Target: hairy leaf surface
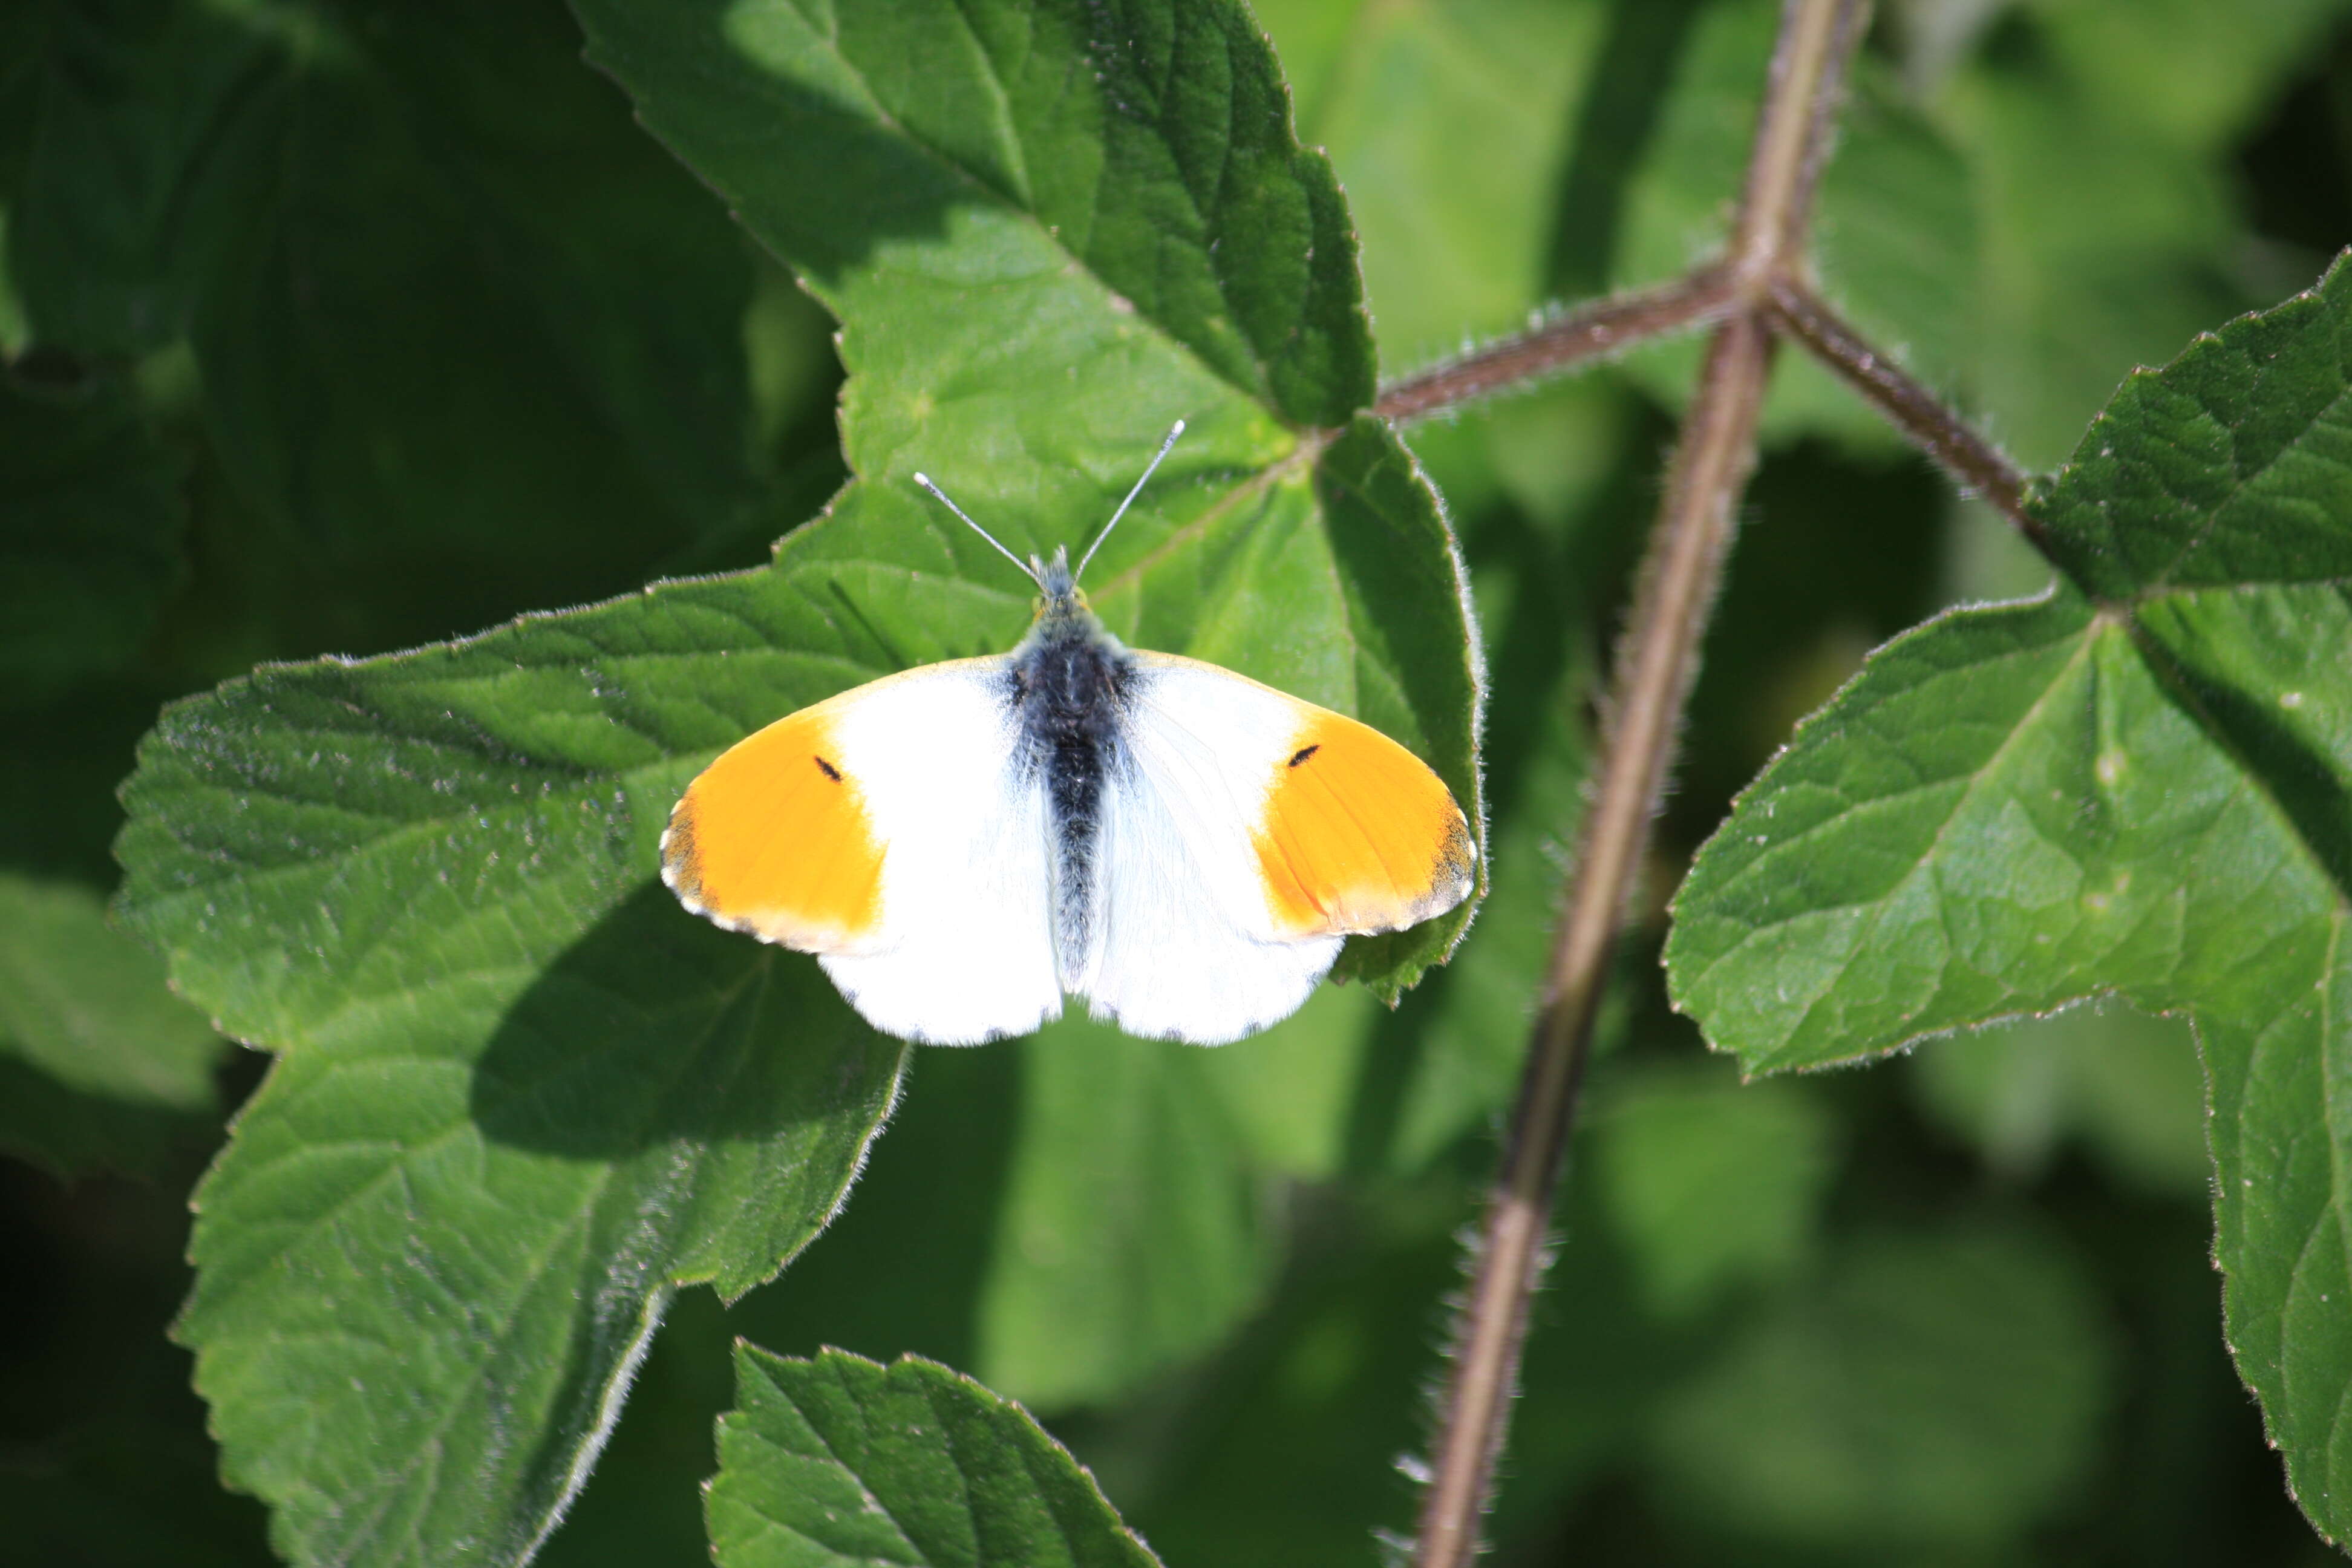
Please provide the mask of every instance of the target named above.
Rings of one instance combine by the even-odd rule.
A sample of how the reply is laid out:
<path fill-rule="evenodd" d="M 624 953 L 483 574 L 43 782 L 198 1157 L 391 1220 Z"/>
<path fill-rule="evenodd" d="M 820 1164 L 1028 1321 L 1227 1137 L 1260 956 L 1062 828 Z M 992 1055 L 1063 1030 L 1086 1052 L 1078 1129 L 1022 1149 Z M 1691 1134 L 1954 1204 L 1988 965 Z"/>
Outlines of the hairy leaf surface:
<path fill-rule="evenodd" d="M 720 1568 L 796 1568 L 887 1563 L 922 1568 L 1154 1568 L 1159 1559 L 1123 1524 L 1084 1468 L 1021 1408 L 943 1365 L 908 1356 L 887 1367 L 836 1350 L 796 1361 L 739 1343 L 736 1358 L 738 1407 L 719 1422 L 720 1472 L 709 1488 L 708 1504 L 714 1552 Z"/>
<path fill-rule="evenodd" d="M 198 1195 L 197 1284 L 182 1322 L 235 1479 L 273 1503 L 277 1543 L 295 1561 L 439 1563 L 464 1542 L 493 1562 L 524 1557 L 584 1474 L 672 1288 L 704 1279 L 734 1295 L 772 1273 L 830 1217 L 893 1093 L 900 1047 L 865 1030 L 812 966 L 693 921 L 647 875 L 662 818 L 686 772 L 667 751 L 717 721 L 675 657 L 709 616 L 740 625 L 740 584 L 710 584 L 694 605 L 653 598 L 401 658 L 275 668 L 173 709 L 144 746 L 122 845 L 129 917 L 171 954 L 176 981 L 236 1035 L 284 1053 Z"/>
<path fill-rule="evenodd" d="M 894 1090 L 899 1049 L 858 1025 L 813 963 L 687 916 L 654 879 L 656 836 L 684 783 L 734 740 L 801 705 L 910 664 L 1008 648 L 1026 625 L 1030 585 L 908 481 L 921 468 L 1020 550 L 1084 543 L 1179 415 L 1194 426 L 1089 574 L 1094 604 L 1134 644 L 1211 658 L 1371 721 L 1428 756 L 1476 818 L 1476 680 L 1460 571 L 1433 496 L 1395 438 L 1360 413 L 1373 374 L 1344 215 L 1327 165 L 1296 145 L 1270 54 L 1237 6 L 846 13 L 818 26 L 786 5 L 583 4 L 593 54 L 636 99 L 641 115 L 843 321 L 844 439 L 854 481 L 761 572 L 685 583 L 394 658 L 269 668 L 167 714 L 128 791 L 126 911 L 230 1031 L 283 1053 L 200 1197 L 198 1289 L 184 1322 L 235 1479 L 274 1503 L 279 1546 L 299 1563 L 525 1559 L 586 1474 L 668 1292 L 707 1279 L 731 1296 L 770 1276 L 829 1218 Z M 1341 968 L 1391 995 L 1449 947 L 1468 909 L 1410 931 L 1350 945 Z"/>
<path fill-rule="evenodd" d="M 2308 1514 L 2331 1536 L 2352 1527 L 2352 1447 L 2341 1415 L 2352 1394 L 2352 1253 L 2344 1239 L 2352 1222 L 2352 1140 L 2328 1089 L 2352 1058 L 2344 1020 L 2352 981 L 2343 937 L 2352 908 L 2352 494 L 2344 479 L 2352 424 L 2352 267 L 2340 265 L 2311 292 L 2201 340 L 2167 369 L 2133 376 L 2033 506 L 2067 578 L 2041 602 L 1955 611 L 1885 647 L 1758 782 L 1700 857 L 1680 898 L 1667 960 L 1675 1000 L 1752 1071 L 1815 1066 L 1889 1049 L 1922 1037 L 2112 992 L 2151 1010 L 2188 1012 L 2204 1054 L 2229 1337 Z"/>

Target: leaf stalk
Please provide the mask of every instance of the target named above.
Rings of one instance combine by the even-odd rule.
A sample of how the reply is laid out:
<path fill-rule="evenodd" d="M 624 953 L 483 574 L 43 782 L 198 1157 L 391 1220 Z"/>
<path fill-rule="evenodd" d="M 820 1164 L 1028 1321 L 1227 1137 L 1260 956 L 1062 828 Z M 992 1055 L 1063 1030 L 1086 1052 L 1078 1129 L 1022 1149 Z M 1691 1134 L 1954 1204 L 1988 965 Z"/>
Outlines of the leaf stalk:
<path fill-rule="evenodd" d="M 1992 506 L 2038 546 L 2044 532 L 2024 506 L 2027 478 L 1997 446 L 1837 312 L 1801 274 L 1801 227 L 1790 229 L 1790 215 L 1806 215 L 1834 137 L 1835 98 L 1831 101 L 1814 111 L 1827 120 L 1792 120 L 1783 135 L 1799 136 L 1800 155 L 1769 160 L 1777 185 L 1747 204 L 1728 254 L 1664 283 L 1577 307 L 1534 328 L 1393 382 L 1379 395 L 1371 412 L 1400 423 L 1427 417 L 1675 333 L 1720 321 L 1735 310 L 1764 304 L 1770 327 L 1822 360 L 1958 483 Z"/>
<path fill-rule="evenodd" d="M 1592 302 L 1555 317 L 1525 334 L 1503 340 L 1391 384 L 1378 396 L 1371 412 L 1386 419 L 1406 421 L 1445 411 L 1478 397 L 1515 387 L 1649 340 L 1716 320 L 1736 301 L 1729 270 L 1712 263 L 1660 286 Z"/>
<path fill-rule="evenodd" d="M 1998 447 L 1885 353 L 1875 349 L 1807 284 L 1793 276 L 1776 279 L 1770 291 L 1771 316 L 1776 328 L 1805 347 L 1849 383 L 1962 487 L 1998 510 L 2038 546 L 2046 546 L 2043 530 L 2024 505 L 2025 476 Z"/>
<path fill-rule="evenodd" d="M 1774 287 L 1801 262 L 1805 229 L 1843 99 L 1844 69 L 1868 13 L 1867 0 L 1787 0 L 1746 178 L 1734 245 L 1722 271 L 1731 284 L 1667 477 L 1628 632 L 1619 648 L 1600 778 L 1570 880 L 1502 1160 L 1490 1192 L 1433 1456 L 1416 1542 L 1416 1568 L 1460 1568 L 1478 1551 L 1478 1528 L 1507 1426 L 1532 1294 L 1542 1270 L 1551 1202 L 1564 1162 L 1608 969 L 1647 844 L 1737 517 L 1737 500 L 1756 461 L 1756 431 L 1775 344 Z"/>

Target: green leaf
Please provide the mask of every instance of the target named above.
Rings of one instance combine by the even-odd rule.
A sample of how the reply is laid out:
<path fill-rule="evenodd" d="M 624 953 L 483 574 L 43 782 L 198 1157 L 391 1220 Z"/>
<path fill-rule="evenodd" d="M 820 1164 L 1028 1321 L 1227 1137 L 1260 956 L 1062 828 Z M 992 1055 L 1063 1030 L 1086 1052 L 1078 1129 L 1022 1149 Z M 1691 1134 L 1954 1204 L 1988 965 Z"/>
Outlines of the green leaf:
<path fill-rule="evenodd" d="M 1685 882 L 1667 956 L 1675 999 L 1752 1071 L 1809 1066 L 1887 1050 L 1916 1037 L 2115 992 L 2147 1011 L 2187 1010 L 2204 1054 L 2228 1334 L 2308 1515 L 2332 1535 L 2352 1523 L 2352 1459 L 2338 1437 L 2341 1403 L 2352 1391 L 2352 1337 L 2340 1309 L 2352 1262 L 2340 1239 L 2352 1203 L 2338 1177 L 2352 1153 L 2325 1090 L 2348 1048 L 2338 1021 L 2351 973 L 2341 952 L 2352 887 L 2352 678 L 2339 654 L 2352 636 L 2352 503 L 2340 477 L 2352 406 L 2344 345 L 2352 335 L 2352 268 L 2340 265 L 2314 291 L 2201 341 L 2164 371 L 2135 375 L 2034 507 L 2069 579 L 2041 602 L 1954 612 L 1883 648 L 1741 799 Z"/>
<path fill-rule="evenodd" d="M 212 1074 L 223 1043 L 201 1016 L 169 993 L 160 962 L 106 924 L 103 898 L 79 886 L 0 873 L 0 1145 L 70 1177 L 101 1167 L 137 1173 L 151 1170 L 173 1145 L 194 1140 L 215 1124 L 216 1097 Z"/>
<path fill-rule="evenodd" d="M 376 650 L 474 627 L 536 603 L 573 601 L 634 585 L 659 561 L 721 533 L 754 499 L 742 334 L 752 272 L 745 245 L 701 190 L 631 123 L 622 97 L 579 66 L 577 33 L 554 0 L 502 6 L 231 3 L 210 6 L 111 0 L 101 7 L 58 6 L 39 132 L 11 241 L 37 339 L 87 355 L 143 352 L 186 334 L 199 362 L 204 431 L 256 533 L 234 546 L 281 648 Z"/>
<path fill-rule="evenodd" d="M 742 584 L 717 583 L 678 598 L 648 598 L 401 659 L 270 669 L 169 710 L 127 789 L 125 911 L 171 958 L 176 980 L 236 1035 L 285 1051 L 198 1196 L 197 1285 L 182 1321 L 234 1480 L 274 1504 L 274 1541 L 296 1562 L 426 1563 L 471 1540 L 494 1562 L 521 1561 L 583 1478 L 673 1286 L 709 1279 L 731 1296 L 772 1274 L 830 1218 L 893 1094 L 900 1047 L 865 1030 L 807 961 L 739 941 L 688 915 L 650 878 L 661 820 L 688 773 L 664 748 L 721 723 L 676 654 L 717 619 L 742 632 Z"/>
<path fill-rule="evenodd" d="M 1457 352 L 1466 339 L 1519 328 L 1548 295 L 1551 221 L 1540 195 L 1559 185 L 1582 96 L 1591 90 L 1590 66 L 1609 17 L 1596 0 L 1457 0 L 1446 5 L 1403 6 L 1276 0 L 1251 8 L 1273 36 L 1299 106 L 1299 136 L 1330 154 L 1362 243 L 1367 298 L 1391 358 L 1412 365 Z"/>
<path fill-rule="evenodd" d="M 133 660 L 187 569 L 180 549 L 187 510 L 180 492 L 184 465 L 155 438 L 127 397 L 101 383 L 57 394 L 30 388 L 15 377 L 0 374 L 0 693 L 9 705 L 53 695 L 79 679 L 120 669 Z"/>
<path fill-rule="evenodd" d="M 1374 372 L 1345 214 L 1328 162 L 1297 147 L 1264 36 L 1236 5 L 1144 3 L 1118 13 L 1077 5 L 857 9 L 822 28 L 782 3 L 659 7 L 642 0 L 582 0 L 593 58 L 630 89 L 643 117 L 843 321 L 845 450 L 858 479 L 818 529 L 779 556 L 780 574 L 855 566 L 875 599 L 857 613 L 883 633 L 855 646 L 885 668 L 1011 647 L 1025 617 L 1025 586 L 906 481 L 926 469 L 1018 551 L 1078 542 L 1097 525 L 1173 416 L 1193 427 L 1102 557 L 1090 593 L 1108 626 L 1132 644 L 1214 660 L 1370 722 L 1426 756 L 1475 817 L 1476 684 L 1458 562 L 1433 494 L 1393 435 L 1363 415 Z M 1469 905 L 1406 933 L 1351 941 L 1336 971 L 1391 998 L 1448 949 L 1470 914 Z"/>
<path fill-rule="evenodd" d="M 1256 1300 L 1275 1258 L 1261 1230 L 1258 1184 L 1241 1155 L 1239 1131 L 1198 1067 L 1208 1059 L 1197 1048 L 1130 1039 L 1089 1020 L 1068 1017 L 1024 1044 L 1019 1139 L 1009 1169 L 990 1268 L 977 1305 L 979 1361 L 991 1381 L 1041 1409 L 1101 1402 L 1171 1363 L 1213 1346 Z"/>
<path fill-rule="evenodd" d="M 737 738 L 810 701 L 910 664 L 1008 648 L 1028 619 L 1027 584 L 905 481 L 926 468 L 1019 548 L 1076 542 L 1107 515 L 1171 416 L 1195 424 L 1090 580 L 1103 617 L 1131 642 L 1213 658 L 1373 722 L 1429 756 L 1475 816 L 1476 682 L 1458 564 L 1433 496 L 1393 437 L 1362 414 L 1371 363 L 1329 170 L 1290 142 L 1264 43 L 1237 9 L 962 21 L 856 13 L 835 40 L 782 5 L 678 14 L 615 1 L 583 6 L 595 50 L 701 174 L 844 320 L 844 444 L 856 479 L 762 572 L 677 584 L 396 658 L 268 668 L 169 712 L 128 789 L 126 911 L 231 1031 L 285 1053 L 200 1196 L 199 1284 L 184 1325 L 236 1479 L 274 1503 L 279 1546 L 299 1561 L 434 1562 L 467 1542 L 496 1563 L 524 1558 L 586 1472 L 669 1289 L 708 1279 L 731 1295 L 771 1275 L 830 1216 L 892 1091 L 898 1050 L 859 1026 L 812 963 L 695 921 L 653 879 L 659 829 L 685 782 Z M 1341 967 L 1391 994 L 1448 948 L 1469 910 L 1350 950 Z"/>
<path fill-rule="evenodd" d="M 213 149 L 235 132 L 270 68 L 270 40 L 251 7 L 190 5 L 165 0 L 101 0 L 90 5 L 35 4 L 19 8 L 47 24 L 30 37 L 27 65 L 40 79 L 34 134 L 8 235 L 10 270 L 38 342 L 90 355 L 135 355 L 155 349 L 185 331 L 215 247 L 224 237 L 212 202 Z"/>
<path fill-rule="evenodd" d="M 881 1357 L 908 1351 L 958 1363 L 1034 1407 L 1098 1406 L 1219 1344 L 1258 1306 L 1278 1255 L 1269 1185 L 1277 1175 L 1328 1178 L 1338 1170 L 1371 998 L 1359 987 L 1325 987 L 1297 1015 L 1264 1034 L 1215 1051 L 1133 1039 L 1073 1015 L 1026 1040 L 984 1050 L 922 1052 L 853 1207 L 782 1282 L 747 1298 L 731 1315 L 737 1333 L 800 1354 L 828 1344 Z"/>
<path fill-rule="evenodd" d="M 835 1350 L 809 1361 L 785 1359 L 740 1342 L 737 1352 L 738 1407 L 719 1422 L 720 1471 L 709 1489 L 708 1508 L 714 1556 L 722 1568 L 797 1568 L 877 1563 L 968 1568 L 1146 1568 L 1159 1562 L 1104 1499 L 1090 1476 L 1019 1406 L 942 1365 L 908 1356 L 887 1367 Z"/>
<path fill-rule="evenodd" d="M 2028 50 L 2025 58 L 1976 61 L 1935 99 L 1936 117 L 1965 155 L 1979 202 L 1982 266 L 1966 313 L 1966 384 L 1988 426 L 2030 468 L 2048 468 L 2066 456 L 2077 432 L 2135 366 L 2162 360 L 2185 339 L 2256 301 L 2237 281 L 2249 242 L 2231 212 L 2233 171 L 2210 153 L 2200 156 L 2111 110 L 2116 100 L 2174 98 L 2168 89 L 2119 75 L 2103 89 Z M 2123 13 L 2126 27 L 2156 27 L 2144 7 L 2099 2 L 2068 9 Z M 2189 75 L 2213 68 L 2217 54 L 2182 51 Z M 2167 49 L 2179 48 L 2179 31 L 2163 32 Z"/>
<path fill-rule="evenodd" d="M 1118 14 L 1003 5 L 967 14 L 937 5 L 856 9 L 817 24 L 778 0 L 658 8 L 633 0 L 585 0 L 593 57 L 632 89 L 648 123 L 720 190 L 752 231 L 811 274 L 827 302 L 888 286 L 892 253 L 955 225 L 986 236 L 987 268 L 1010 281 L 1038 262 L 1075 262 L 1100 292 L 1108 289 L 1226 383 L 1299 423 L 1335 425 L 1369 400 L 1373 370 L 1344 210 L 1326 161 L 1297 147 L 1287 122 L 1287 97 L 1262 37 L 1238 5 L 1137 4 Z M 1062 67 L 1083 58 L 1096 69 L 1072 79 Z M 755 127 L 776 139 L 746 143 Z"/>
<path fill-rule="evenodd" d="M 1366 990 L 1345 986 L 1321 988 L 1291 1017 L 1248 1042 L 1248 1049 L 1194 1053 L 1187 1065 L 1220 1103 L 1247 1160 L 1258 1173 L 1323 1182 L 1338 1176 L 1343 1165 L 1348 1125 L 1369 1036 L 1380 1018 L 1390 1016 Z"/>
<path fill-rule="evenodd" d="M 1299 1014 L 1264 1034 L 1215 1051 L 1132 1038 L 1074 1013 L 1026 1040 L 991 1049 L 985 1065 L 928 1052 L 909 1079 L 906 1101 L 845 1235 L 774 1293 L 746 1304 L 744 1333 L 795 1349 L 826 1343 L 886 1353 L 907 1350 L 958 1358 L 1006 1394 L 1044 1412 L 1101 1405 L 1224 1342 L 1260 1302 L 1279 1257 L 1267 1183 L 1278 1173 L 1329 1176 L 1337 1170 L 1370 998 L 1356 988 L 1323 988 Z"/>
<path fill-rule="evenodd" d="M 2085 592 L 2104 599 L 2168 598 L 2200 588 L 2333 583 L 2352 575 L 2352 410 L 2345 406 L 2352 382 L 2351 272 L 2339 266 L 2319 288 L 2201 339 L 2160 374 L 2134 374 L 2091 426 L 2074 457 L 2036 501 L 2053 558 Z"/>
<path fill-rule="evenodd" d="M 1873 1237 L 1852 1246 L 1822 1284 L 1747 1327 L 1707 1371 L 1669 1399 L 1654 1419 L 1650 1447 L 1684 1518 L 1695 1515 L 1736 1536 L 1824 1550 L 1875 1547 L 1901 1561 L 1946 1561 L 1934 1548 L 2015 1549 L 2020 1534 L 2063 1506 L 2084 1477 L 2106 1399 L 2112 1353 L 2095 1300 L 2067 1255 L 2024 1231 L 1983 1225 L 1922 1236 Z"/>
<path fill-rule="evenodd" d="M 2347 12 L 2344 0 L 2259 0 L 2256 4 L 2218 8 L 2196 0 L 2033 0 L 2028 8 L 2054 58 L 2078 83 L 2102 117 L 2157 134 L 2183 148 L 2213 148 L 2252 129 L 2249 121 L 2283 78 L 2299 72 L 2327 46 L 2327 33 Z"/>

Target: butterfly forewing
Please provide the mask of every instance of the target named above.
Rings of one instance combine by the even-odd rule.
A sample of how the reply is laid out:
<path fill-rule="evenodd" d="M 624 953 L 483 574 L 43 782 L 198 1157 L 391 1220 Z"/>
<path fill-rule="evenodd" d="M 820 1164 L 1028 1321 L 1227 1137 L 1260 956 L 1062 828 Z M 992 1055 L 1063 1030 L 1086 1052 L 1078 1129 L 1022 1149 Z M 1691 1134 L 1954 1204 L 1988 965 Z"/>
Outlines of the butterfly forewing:
<path fill-rule="evenodd" d="M 845 773 L 839 723 L 845 710 L 837 699 L 792 714 L 732 747 L 697 779 L 674 811 L 663 842 L 664 878 L 689 909 L 771 942 L 818 953 L 856 951 L 880 941 L 883 841 L 877 833 L 863 782 Z"/>
<path fill-rule="evenodd" d="M 688 790 L 665 843 L 665 877 L 688 902 L 719 921 L 819 956 L 829 975 L 866 1019 L 885 1031 L 929 1043 L 963 1044 L 1032 1031 L 1062 1010 L 1050 934 L 1046 807 L 1042 782 L 1023 765 L 1003 658 L 935 664 L 865 685 L 778 721 L 730 750 Z M 872 900 L 854 926 L 812 917 L 847 900 L 834 890 L 855 881 L 838 867 L 865 868 Z"/>
<path fill-rule="evenodd" d="M 1276 771 L 1253 841 L 1277 929 L 1287 934 L 1370 933 L 1406 928 L 1454 907 L 1474 885 L 1475 851 L 1466 819 L 1446 788 L 1429 767 L 1397 742 L 1353 719 L 1300 703 L 1304 721 L 1290 741 L 1291 750 Z"/>
<path fill-rule="evenodd" d="M 1214 666 L 1159 654 L 1132 655 L 1139 674 L 1121 728 L 1123 753 L 1106 790 L 1097 947 L 1078 985 L 1096 1011 L 1132 1033 L 1211 1043 L 1237 1038 L 1290 1014 L 1328 970 L 1346 933 L 1398 929 L 1451 907 L 1468 890 L 1475 858 L 1466 822 L 1436 776 L 1409 752 L 1363 725 Z"/>

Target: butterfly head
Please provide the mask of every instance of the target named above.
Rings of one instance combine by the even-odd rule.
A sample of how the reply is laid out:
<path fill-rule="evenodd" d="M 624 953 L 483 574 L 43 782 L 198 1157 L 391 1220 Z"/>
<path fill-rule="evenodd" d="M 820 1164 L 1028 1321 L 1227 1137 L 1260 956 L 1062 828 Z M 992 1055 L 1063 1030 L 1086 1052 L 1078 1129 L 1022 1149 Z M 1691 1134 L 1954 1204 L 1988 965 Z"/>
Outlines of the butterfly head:
<path fill-rule="evenodd" d="M 1041 591 L 1036 605 L 1038 618 L 1052 618 L 1086 611 L 1087 602 L 1083 590 L 1077 586 L 1076 574 L 1069 563 L 1066 546 L 1057 546 L 1050 560 L 1034 555 L 1030 558 L 1030 574 Z"/>
<path fill-rule="evenodd" d="M 1033 640 L 1049 642 L 1073 637 L 1092 641 L 1106 636 L 1069 564 L 1066 547 L 1057 547 L 1050 560 L 1032 556 L 1031 566 L 1039 589 L 1030 636 Z"/>

